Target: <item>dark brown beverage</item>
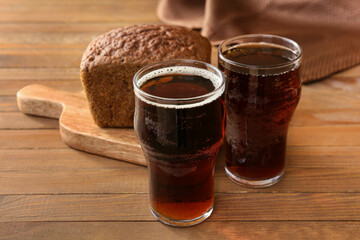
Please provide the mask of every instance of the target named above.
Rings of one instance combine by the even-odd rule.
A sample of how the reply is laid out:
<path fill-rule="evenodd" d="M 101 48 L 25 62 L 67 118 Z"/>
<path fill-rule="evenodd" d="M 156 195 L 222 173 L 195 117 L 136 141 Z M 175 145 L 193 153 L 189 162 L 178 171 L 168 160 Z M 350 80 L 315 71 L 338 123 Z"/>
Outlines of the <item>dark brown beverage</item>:
<path fill-rule="evenodd" d="M 160 218 L 188 220 L 195 219 L 212 210 L 214 198 L 214 165 L 220 145 L 224 135 L 224 105 L 221 97 L 222 91 L 216 96 L 198 101 L 180 105 L 165 103 L 160 100 L 156 102 L 150 102 L 146 99 L 138 96 L 136 100 L 135 122 L 134 126 L 148 164 L 150 187 L 150 205 L 155 215 Z M 149 95 L 170 99 L 181 99 L 196 98 L 214 91 L 214 81 L 199 75 L 175 74 L 168 74 L 151 78 L 140 85 L 141 90 Z"/>
<path fill-rule="evenodd" d="M 282 175 L 285 165 L 286 139 L 290 120 L 299 101 L 301 89 L 298 67 L 284 66 L 294 59 L 294 53 L 288 49 L 276 45 L 255 43 L 240 45 L 229 49 L 222 53 L 225 58 L 235 63 L 235 66 L 219 59 L 219 67 L 224 73 L 226 77 L 225 103 L 226 109 L 226 134 L 224 143 L 226 150 L 226 172 L 232 180 L 241 179 L 242 183 L 258 181 L 262 187 L 262 181 L 275 178 Z"/>

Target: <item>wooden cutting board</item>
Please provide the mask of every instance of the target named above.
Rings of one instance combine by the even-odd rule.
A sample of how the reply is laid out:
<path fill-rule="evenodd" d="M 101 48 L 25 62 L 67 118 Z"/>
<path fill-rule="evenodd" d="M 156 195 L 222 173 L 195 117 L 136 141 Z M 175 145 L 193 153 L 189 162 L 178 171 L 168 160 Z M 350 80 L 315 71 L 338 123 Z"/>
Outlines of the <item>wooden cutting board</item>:
<path fill-rule="evenodd" d="M 63 141 L 70 146 L 76 149 L 91 153 L 113 158 L 146 166 L 146 161 L 133 129 L 131 128 L 100 128 L 94 122 L 89 109 L 84 92 L 71 93 L 54 89 L 40 85 L 30 85 L 23 88 L 17 92 L 17 101 L 19 109 L 23 112 L 27 114 L 59 119 L 59 123 L 60 133 Z"/>

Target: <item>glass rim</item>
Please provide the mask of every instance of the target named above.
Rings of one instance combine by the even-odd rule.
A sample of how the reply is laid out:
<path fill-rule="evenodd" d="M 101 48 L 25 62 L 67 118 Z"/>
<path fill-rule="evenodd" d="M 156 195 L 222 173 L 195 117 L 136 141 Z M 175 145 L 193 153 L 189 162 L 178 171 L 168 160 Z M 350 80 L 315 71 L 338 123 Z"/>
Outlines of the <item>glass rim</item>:
<path fill-rule="evenodd" d="M 186 59 L 175 59 L 171 60 L 162 61 L 146 65 L 136 72 L 133 78 L 133 84 L 135 96 L 137 92 L 146 98 L 153 100 L 162 101 L 161 105 L 173 105 L 171 104 L 180 105 L 184 105 L 199 102 L 212 96 L 216 94 L 220 91 L 224 92 L 225 84 L 225 75 L 216 67 L 209 63 L 204 62 L 196 60 Z M 219 86 L 214 87 L 214 89 L 208 93 L 201 95 L 192 97 L 184 98 L 169 98 L 157 96 L 143 91 L 137 83 L 143 77 L 150 73 L 163 68 L 169 67 L 192 67 L 196 68 L 203 69 L 210 72 L 221 80 Z M 213 73 L 207 69 L 198 67 L 193 65 L 197 65 L 195 64 L 204 66 L 213 70 Z M 142 76 L 140 75 L 142 74 L 148 70 L 151 70 Z M 160 76 L 171 74 L 171 73 L 166 73 Z M 183 75 L 191 75 L 186 73 Z M 177 74 L 176 70 L 174 73 Z"/>
<path fill-rule="evenodd" d="M 284 37 L 275 35 L 267 34 L 247 34 L 245 35 L 241 35 L 226 39 L 219 44 L 218 49 L 218 55 L 220 59 L 227 63 L 235 66 L 240 67 L 251 69 L 273 69 L 286 67 L 291 65 L 301 60 L 302 56 L 302 49 L 300 45 L 295 41 L 289 38 Z M 253 41 L 247 42 L 250 43 L 266 43 L 280 46 L 289 49 L 296 57 L 284 63 L 268 65 L 266 66 L 258 66 L 241 63 L 231 60 L 225 57 L 222 52 L 221 49 L 224 45 L 229 43 L 235 40 L 242 39 L 246 39 L 248 38 L 264 38 L 263 41 Z M 280 44 L 279 43 L 269 42 L 264 41 L 266 39 L 274 39 L 281 40 L 290 44 L 295 47 L 295 51 L 294 51 L 288 47 Z M 298 50 L 298 53 L 294 52 Z"/>

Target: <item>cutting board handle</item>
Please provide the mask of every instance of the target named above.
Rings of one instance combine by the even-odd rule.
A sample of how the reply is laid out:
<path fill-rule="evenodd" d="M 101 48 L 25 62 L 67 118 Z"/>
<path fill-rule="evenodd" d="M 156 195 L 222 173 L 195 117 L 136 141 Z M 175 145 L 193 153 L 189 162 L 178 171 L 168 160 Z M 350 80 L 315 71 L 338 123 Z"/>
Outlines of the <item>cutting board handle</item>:
<path fill-rule="evenodd" d="M 83 92 L 67 92 L 40 85 L 30 85 L 23 88 L 17 92 L 17 101 L 19 109 L 24 113 L 34 115 L 59 119 L 59 127 L 62 140 L 70 146 L 76 149 L 129 162 L 141 165 L 146 166 L 146 161 L 133 129 L 131 128 L 101 128 L 96 125 L 91 115 L 87 100 Z"/>
<path fill-rule="evenodd" d="M 40 85 L 35 84 L 29 85 L 21 89 L 17 93 L 17 101 L 18 107 L 23 113 L 57 119 L 58 120 L 66 104 L 76 102 L 79 97 L 75 94 L 55 89 Z"/>

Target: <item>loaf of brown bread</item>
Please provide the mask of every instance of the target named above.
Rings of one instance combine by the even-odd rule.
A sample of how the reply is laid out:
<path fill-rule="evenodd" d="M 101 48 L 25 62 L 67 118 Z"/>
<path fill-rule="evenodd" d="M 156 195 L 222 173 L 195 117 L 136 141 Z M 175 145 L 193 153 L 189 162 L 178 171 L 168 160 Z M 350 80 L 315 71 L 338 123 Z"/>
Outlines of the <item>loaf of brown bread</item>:
<path fill-rule="evenodd" d="M 181 27 L 164 25 L 135 25 L 112 30 L 98 37 L 91 42 L 83 55 L 80 67 L 80 73 L 82 84 L 86 94 L 92 115 L 97 125 L 101 127 L 129 127 L 133 126 L 134 105 L 134 98 L 132 80 L 134 75 L 139 69 L 148 64 L 160 61 L 172 59 L 192 59 L 209 62 L 211 57 L 211 46 L 209 41 L 198 33 L 189 29 Z"/>

